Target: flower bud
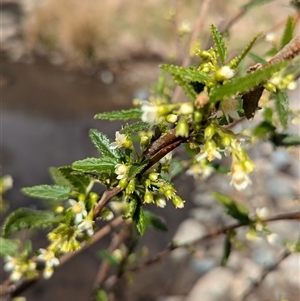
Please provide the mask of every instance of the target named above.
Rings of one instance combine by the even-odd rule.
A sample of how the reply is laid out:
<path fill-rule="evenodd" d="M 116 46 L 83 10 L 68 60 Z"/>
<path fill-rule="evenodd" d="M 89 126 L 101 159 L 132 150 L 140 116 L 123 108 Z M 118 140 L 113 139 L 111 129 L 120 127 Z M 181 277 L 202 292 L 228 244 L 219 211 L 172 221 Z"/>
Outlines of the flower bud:
<path fill-rule="evenodd" d="M 273 83 L 269 82 L 264 85 L 264 86 L 267 91 L 275 93 L 277 89 L 275 85 Z"/>
<path fill-rule="evenodd" d="M 144 195 L 144 203 L 153 203 L 154 201 L 154 199 L 152 193 L 149 191 L 147 189 Z"/>
<path fill-rule="evenodd" d="M 174 114 L 171 114 L 167 115 L 165 119 L 168 123 L 172 123 L 172 124 L 176 123 L 178 119 L 178 115 Z"/>
<path fill-rule="evenodd" d="M 178 137 L 179 136 L 184 137 L 188 137 L 189 135 L 189 126 L 186 120 L 186 119 L 182 118 L 184 119 L 179 120 L 179 121 L 176 127 L 176 131 L 175 135 Z"/>
<path fill-rule="evenodd" d="M 211 55 L 208 51 L 204 50 L 202 51 L 200 51 L 198 52 L 198 56 L 202 58 L 203 59 L 211 59 Z"/>
<path fill-rule="evenodd" d="M 119 182 L 118 187 L 122 189 L 125 189 L 127 187 L 128 183 L 128 182 L 127 178 L 122 178 Z"/>
<path fill-rule="evenodd" d="M 230 79 L 234 76 L 234 71 L 228 66 L 223 66 L 218 70 L 216 71 L 215 76 L 216 80 L 218 81 L 222 81 Z"/>
<path fill-rule="evenodd" d="M 176 195 L 176 196 L 172 198 L 172 201 L 176 209 L 177 208 L 183 208 L 184 206 L 184 202 L 181 197 L 180 197 Z"/>
<path fill-rule="evenodd" d="M 142 136 L 140 139 L 140 146 L 143 147 L 147 147 L 149 143 L 150 139 L 148 136 Z"/>
<path fill-rule="evenodd" d="M 228 135 L 226 135 L 222 137 L 222 143 L 224 147 L 230 146 L 231 144 L 231 137 Z"/>
<path fill-rule="evenodd" d="M 150 180 L 154 182 L 158 180 L 159 174 L 160 173 L 155 173 L 153 172 L 149 174 L 148 177 Z"/>
<path fill-rule="evenodd" d="M 192 104 L 190 103 L 183 103 L 180 107 L 179 112 L 181 113 L 179 114 L 187 115 L 193 113 L 194 109 Z"/>
<path fill-rule="evenodd" d="M 126 194 L 132 194 L 135 190 L 136 185 L 136 181 L 135 179 L 131 179 L 129 183 L 126 188 Z"/>
<path fill-rule="evenodd" d="M 215 127 L 211 124 L 205 128 L 204 135 L 206 139 L 211 139 L 215 133 Z"/>

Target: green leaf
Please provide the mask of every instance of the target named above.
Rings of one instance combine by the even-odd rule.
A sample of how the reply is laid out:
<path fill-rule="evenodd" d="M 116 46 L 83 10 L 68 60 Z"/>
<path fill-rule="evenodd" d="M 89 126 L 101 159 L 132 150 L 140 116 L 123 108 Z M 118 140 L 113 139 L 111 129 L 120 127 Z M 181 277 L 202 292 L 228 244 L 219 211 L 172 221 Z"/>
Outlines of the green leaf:
<path fill-rule="evenodd" d="M 221 264 L 222 266 L 226 266 L 229 259 L 230 254 L 232 249 L 232 241 L 231 243 L 232 231 L 228 232 L 225 238 L 223 252 L 222 261 L 221 259 Z"/>
<path fill-rule="evenodd" d="M 59 200 L 64 200 L 68 198 L 71 192 L 71 191 L 70 187 L 65 186 L 53 185 L 38 185 L 36 186 L 30 187 L 26 187 L 22 189 L 22 192 L 27 195 L 36 198 L 50 200 L 58 201 Z"/>
<path fill-rule="evenodd" d="M 193 82 L 195 81 L 205 83 L 208 81 L 208 76 L 203 72 L 191 67 L 184 67 L 172 65 L 164 64 L 160 65 L 160 68 L 172 74 L 172 76 L 178 76 L 183 79 L 189 82 Z"/>
<path fill-rule="evenodd" d="M 227 195 L 216 192 L 211 193 L 215 199 L 224 207 L 225 207 L 225 213 L 229 215 L 239 221 L 240 223 L 244 224 L 248 224 L 252 221 L 249 217 L 249 212 L 247 208 L 241 204 L 237 202 Z"/>
<path fill-rule="evenodd" d="M 64 177 L 59 169 L 59 168 L 54 167 L 50 167 L 49 169 L 51 177 L 55 184 L 61 186 L 66 186 L 72 188 L 70 189 L 74 189 L 74 186 Z"/>
<path fill-rule="evenodd" d="M 130 166 L 128 173 L 128 177 L 129 179 L 133 178 L 137 175 L 141 173 L 148 164 L 148 162 L 140 164 L 138 163 L 134 163 L 131 165 Z"/>
<path fill-rule="evenodd" d="M 19 249 L 19 245 L 18 241 L 12 239 L 8 239 L 1 237 L 0 238 L 0 256 L 11 256 L 15 254 L 18 250 Z"/>
<path fill-rule="evenodd" d="M 140 108 L 131 108 L 133 109 L 123 110 L 122 110 L 107 112 L 97 114 L 93 117 L 96 119 L 109 120 L 123 120 L 121 121 L 132 119 L 140 119 L 142 114 L 142 112 Z"/>
<path fill-rule="evenodd" d="M 139 204 L 136 209 L 135 213 L 133 217 L 133 220 L 136 224 L 136 226 L 140 235 L 143 235 L 145 233 L 146 227 L 145 217 L 143 208 L 141 204 Z"/>
<path fill-rule="evenodd" d="M 261 33 L 257 35 L 248 43 L 248 45 L 242 50 L 241 54 L 236 57 L 230 61 L 228 65 L 233 69 L 237 68 L 241 61 L 244 59 L 251 49 L 256 41 L 261 35 Z"/>
<path fill-rule="evenodd" d="M 147 226 L 151 226 L 161 231 L 168 231 L 168 229 L 166 225 L 161 218 L 156 215 L 153 213 L 147 210 L 144 210 L 145 221 Z"/>
<path fill-rule="evenodd" d="M 266 64 L 266 60 L 263 58 L 259 56 L 252 52 L 249 52 L 248 55 L 255 63 L 258 63 L 262 65 Z"/>
<path fill-rule="evenodd" d="M 275 132 L 269 139 L 274 145 L 279 146 L 287 147 L 292 146 L 299 146 L 300 144 L 300 138 L 298 135 L 280 134 L 279 134 Z"/>
<path fill-rule="evenodd" d="M 85 172 L 95 172 L 99 173 L 106 172 L 114 172 L 115 167 L 118 163 L 119 162 L 114 159 L 109 157 L 105 157 L 101 158 L 88 158 L 81 160 L 75 161 L 72 165 L 73 169 Z"/>
<path fill-rule="evenodd" d="M 276 112 L 279 118 L 279 120 L 283 128 L 287 128 L 288 123 L 289 103 L 289 99 L 286 90 L 278 90 L 277 92 L 272 95 L 274 95 Z"/>
<path fill-rule="evenodd" d="M 106 292 L 102 289 L 97 289 L 95 294 L 96 294 L 97 301 L 108 301 L 108 297 Z"/>
<path fill-rule="evenodd" d="M 99 153 L 100 154 L 104 157 L 118 158 L 119 159 L 123 157 L 123 154 L 121 150 L 117 148 L 115 149 L 111 149 L 110 146 L 112 142 L 106 135 L 102 133 L 95 129 L 91 129 L 89 132 L 89 135 L 93 143 L 97 149 Z"/>
<path fill-rule="evenodd" d="M 197 98 L 197 93 L 196 93 L 192 83 L 195 83 L 193 82 L 189 83 L 181 77 L 177 75 L 173 75 L 174 80 L 177 84 L 178 85 L 182 88 L 185 94 L 189 99 L 194 100 Z"/>
<path fill-rule="evenodd" d="M 98 253 L 102 259 L 109 263 L 110 266 L 114 267 L 118 267 L 120 263 L 115 257 L 111 255 L 108 251 L 104 250 L 100 250 Z"/>
<path fill-rule="evenodd" d="M 133 217 L 136 211 L 136 209 L 138 204 L 136 199 L 134 198 L 130 198 L 130 199 L 126 201 L 126 210 L 123 216 L 123 219 L 128 219 Z"/>
<path fill-rule="evenodd" d="M 212 36 L 214 42 L 218 57 L 219 57 L 222 63 L 223 64 L 224 64 L 226 59 L 227 59 L 228 53 L 227 48 L 224 42 L 223 38 L 221 34 L 215 25 L 211 24 L 210 28 Z"/>
<path fill-rule="evenodd" d="M 34 210 L 26 208 L 20 208 L 9 215 L 4 223 L 2 230 L 3 236 L 7 237 L 14 233 L 14 232 L 19 231 L 23 229 L 43 229 L 51 226 L 54 224 L 64 221 L 65 216 L 56 216 L 53 212 L 49 211 L 42 211 Z"/>
<path fill-rule="evenodd" d="M 144 121 L 139 121 L 139 122 L 132 124 L 126 124 L 125 127 L 121 130 L 120 131 L 121 134 L 127 134 L 136 133 L 140 131 L 148 131 L 150 127 L 149 123 L 143 122 Z"/>
<path fill-rule="evenodd" d="M 74 170 L 71 166 L 67 166 L 63 167 L 60 167 L 58 170 L 61 174 L 69 183 L 73 188 L 73 190 L 77 191 L 80 193 L 86 194 L 88 188 L 91 183 L 91 180 L 89 176 L 81 172 L 75 171 Z"/>
<path fill-rule="evenodd" d="M 285 61 L 277 64 L 271 65 L 261 69 L 255 71 L 242 77 L 234 78 L 223 85 L 215 88 L 211 90 L 210 97 L 210 101 L 217 101 L 227 97 L 245 92 L 256 87 L 263 82 L 272 77 L 273 74 L 283 68 L 286 64 Z"/>
<path fill-rule="evenodd" d="M 270 122 L 264 121 L 262 122 L 256 126 L 254 130 L 253 129 L 253 134 L 256 136 L 262 136 L 267 134 L 276 130 L 276 127 L 272 124 Z"/>
<path fill-rule="evenodd" d="M 287 19 L 284 30 L 280 43 L 280 49 L 281 49 L 291 41 L 293 37 L 294 21 L 292 16 L 289 16 Z"/>
<path fill-rule="evenodd" d="M 254 8 L 254 7 L 262 5 L 266 3 L 274 1 L 275 0 L 253 0 L 249 2 L 241 7 L 244 10 L 248 10 Z"/>

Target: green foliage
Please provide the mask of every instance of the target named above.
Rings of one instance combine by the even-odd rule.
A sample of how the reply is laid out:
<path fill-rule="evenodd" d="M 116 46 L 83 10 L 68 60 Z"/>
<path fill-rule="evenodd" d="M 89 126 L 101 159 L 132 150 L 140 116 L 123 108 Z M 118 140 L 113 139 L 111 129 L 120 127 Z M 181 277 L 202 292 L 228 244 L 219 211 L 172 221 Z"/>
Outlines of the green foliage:
<path fill-rule="evenodd" d="M 232 236 L 233 232 L 231 231 L 229 231 L 226 235 L 224 242 L 223 253 L 223 254 L 222 258 L 221 263 L 222 266 L 226 266 L 230 256 L 232 248 L 232 244 L 231 239 L 232 241 Z"/>
<path fill-rule="evenodd" d="M 145 222 L 147 226 L 149 226 L 153 227 L 158 230 L 163 231 L 168 231 L 167 225 L 162 221 L 162 219 L 153 213 L 147 210 L 144 210 Z"/>
<path fill-rule="evenodd" d="M 100 154 L 104 157 L 118 158 L 119 159 L 123 157 L 123 154 L 121 150 L 117 148 L 115 149 L 110 148 L 110 145 L 112 142 L 106 135 L 102 133 L 95 129 L 91 129 L 89 132 L 89 135 L 93 143 L 97 149 L 99 153 Z"/>
<path fill-rule="evenodd" d="M 255 63 L 260 63 L 258 64 L 264 65 L 266 62 L 266 60 L 260 56 L 259 56 L 252 52 L 249 52 L 248 55 Z"/>
<path fill-rule="evenodd" d="M 39 186 L 27 187 L 22 189 L 22 192 L 27 195 L 31 197 L 48 200 L 58 201 L 68 199 L 70 195 L 71 191 L 70 187 L 66 186 L 52 185 L 37 185 Z"/>
<path fill-rule="evenodd" d="M 137 163 L 133 163 L 132 166 L 131 164 L 128 172 L 128 178 L 130 179 L 141 173 L 148 164 L 147 162 L 142 164 Z"/>
<path fill-rule="evenodd" d="M 110 120 L 123 120 L 136 119 L 140 119 L 142 114 L 141 109 L 137 108 L 131 108 L 133 109 L 124 110 L 99 113 L 94 116 L 95 119 Z"/>
<path fill-rule="evenodd" d="M 253 134 L 256 136 L 262 136 L 267 134 L 271 132 L 274 132 L 276 128 L 274 125 L 267 121 L 264 121 L 262 122 L 256 126 L 254 130 L 253 129 Z"/>
<path fill-rule="evenodd" d="M 211 24 L 210 28 L 211 30 L 212 37 L 214 42 L 216 51 L 218 56 L 223 64 L 224 64 L 228 56 L 228 51 L 222 36 L 221 34 L 215 25 Z"/>
<path fill-rule="evenodd" d="M 124 128 L 120 130 L 120 133 L 123 134 L 129 134 L 136 133 L 140 131 L 148 131 L 150 126 L 148 123 L 141 121 L 135 123 L 128 125 L 130 124 L 126 124 Z"/>
<path fill-rule="evenodd" d="M 116 165 L 119 162 L 115 159 L 110 157 L 103 157 L 101 158 L 88 158 L 81 160 L 75 161 L 72 165 L 73 169 L 85 172 L 95 172 L 99 173 L 106 172 L 113 173 Z"/>
<path fill-rule="evenodd" d="M 137 228 L 140 235 L 143 235 L 145 232 L 146 228 L 146 224 L 144 212 L 143 206 L 140 204 L 138 204 L 138 205 L 135 212 L 133 216 L 133 220 L 135 223 Z"/>
<path fill-rule="evenodd" d="M 297 135 L 281 134 L 274 132 L 270 137 L 269 139 L 274 145 L 279 147 L 280 146 L 286 147 L 293 146 L 299 146 L 300 144 L 300 136 Z"/>
<path fill-rule="evenodd" d="M 19 249 L 19 245 L 18 241 L 12 239 L 8 239 L 6 238 L 0 237 L 0 256 L 11 256 L 15 254 L 18 250 Z"/>
<path fill-rule="evenodd" d="M 291 41 L 293 37 L 294 24 L 293 17 L 291 16 L 289 16 L 286 22 L 286 23 L 282 37 L 280 43 L 280 49 L 281 49 Z"/>
<path fill-rule="evenodd" d="M 24 208 L 20 208 L 8 216 L 4 223 L 2 230 L 3 237 L 7 237 L 14 233 L 23 229 L 42 229 L 47 228 L 62 221 L 66 218 L 63 215 L 59 216 L 50 211 L 43 211 L 35 210 Z"/>
<path fill-rule="evenodd" d="M 178 75 L 173 75 L 174 80 L 183 90 L 185 94 L 189 99 L 194 100 L 196 99 L 197 95 L 197 94 L 194 88 L 194 81 L 192 82 L 188 82 Z"/>
<path fill-rule="evenodd" d="M 54 183 L 59 186 L 63 186 L 70 187 L 73 191 L 74 187 L 66 178 L 58 168 L 54 167 L 50 167 L 49 169 L 50 175 Z"/>
<path fill-rule="evenodd" d="M 274 94 L 275 104 L 276 112 L 278 116 L 280 122 L 283 128 L 287 128 L 288 121 L 289 105 L 289 101 L 288 96 L 286 92 L 286 90 L 279 90 L 275 93 Z"/>
<path fill-rule="evenodd" d="M 162 64 L 161 66 L 160 64 L 160 68 L 168 72 L 173 76 L 178 76 L 182 79 L 189 82 L 194 81 L 205 83 L 208 79 L 208 77 L 205 73 L 198 70 L 192 67 L 184 67 L 172 65 Z"/>
<path fill-rule="evenodd" d="M 228 82 L 221 86 L 215 88 L 211 90 L 210 97 L 210 101 L 217 101 L 227 97 L 231 96 L 248 91 L 256 87 L 260 84 L 267 80 L 276 72 L 282 69 L 286 65 L 285 61 L 277 64 L 271 65 L 262 69 L 257 70 L 252 73 L 246 75 L 242 77 L 238 77 L 228 81 Z"/>
<path fill-rule="evenodd" d="M 256 35 L 247 45 L 238 56 L 231 60 L 228 65 L 232 68 L 234 69 L 238 67 L 240 63 L 249 53 L 249 52 L 252 48 L 257 39 L 261 36 L 261 32 L 260 34 Z"/>
<path fill-rule="evenodd" d="M 245 224 L 250 224 L 251 220 L 249 217 L 249 212 L 247 208 L 230 197 L 224 194 L 219 193 L 217 192 L 213 192 L 212 194 L 215 199 L 225 208 L 225 213 L 226 213 L 240 222 L 240 223 Z"/>
<path fill-rule="evenodd" d="M 136 211 L 138 203 L 136 198 L 131 198 L 126 201 L 126 210 L 124 214 L 123 215 L 123 219 L 125 219 L 132 218 L 134 215 Z"/>

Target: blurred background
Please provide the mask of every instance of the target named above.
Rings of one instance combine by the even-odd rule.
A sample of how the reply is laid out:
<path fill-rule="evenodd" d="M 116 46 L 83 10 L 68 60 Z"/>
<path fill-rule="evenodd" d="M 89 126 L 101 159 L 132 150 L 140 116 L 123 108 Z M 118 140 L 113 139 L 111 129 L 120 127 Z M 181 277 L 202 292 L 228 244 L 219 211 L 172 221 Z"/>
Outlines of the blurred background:
<path fill-rule="evenodd" d="M 100 112 L 130 107 L 134 97 L 147 98 L 149 87 L 154 84 L 159 73 L 159 64 L 165 62 L 181 62 L 188 51 L 189 40 L 204 1 L 188 0 L 184 1 L 174 0 L 125 0 L 2 0 L 0 5 L 1 11 L 1 123 L 2 129 L 1 152 L 2 175 L 9 174 L 13 177 L 15 187 L 4 196 L 9 202 L 9 211 L 21 207 L 42 208 L 45 204 L 21 195 L 20 188 L 51 182 L 48 172 L 48 167 L 68 165 L 76 160 L 98 155 L 87 135 L 90 128 L 97 128 L 113 138 L 115 131 L 120 128 L 120 123 L 93 120 L 93 116 Z M 214 272 L 214 283 L 228 279 L 232 280 L 221 293 L 222 299 L 215 297 L 194 300 L 237 300 L 232 298 L 239 293 L 234 290 L 242 286 L 233 275 L 240 273 L 238 279 L 251 270 L 255 274 L 264 264 L 276 259 L 277 249 L 270 249 L 269 253 L 245 251 L 245 259 L 237 255 L 227 270 L 218 271 L 222 239 L 198 249 L 196 258 L 183 253 L 136 275 L 132 284 L 125 287 L 123 282 L 119 289 L 119 300 L 142 301 L 178 301 L 195 299 L 183 299 L 189 294 L 197 280 Z M 209 229 L 229 221 L 213 201 L 209 194 L 210 189 L 217 189 L 229 193 L 233 192 L 224 178 L 217 176 L 205 182 L 194 182 L 184 177 L 178 180 L 178 192 L 187 200 L 185 208 L 181 210 L 168 206 L 167 210 L 156 210 L 166 221 L 169 226 L 169 233 L 160 233 L 150 230 L 141 241 L 149 247 L 149 253 L 154 254 L 165 247 L 175 234 L 184 239 L 191 232 L 197 237 Z M 257 162 L 263 162 L 259 176 L 249 190 L 234 196 L 241 201 L 251 201 L 250 207 L 267 206 L 280 211 L 298 208 L 295 201 L 299 195 L 299 154 L 297 150 L 273 152 L 270 146 L 262 145 L 252 153 Z M 107 247 L 111 237 L 108 237 L 65 265 L 48 282 L 41 282 L 28 290 L 24 295 L 30 300 L 88 300 L 99 262 L 97 249 Z M 266 32 L 273 28 L 276 35 L 280 36 L 287 16 L 296 14 L 287 0 L 278 0 L 252 10 L 234 24 L 227 39 L 232 51 L 242 48 L 258 32 Z M 204 49 L 209 42 L 209 27 L 211 23 L 223 26 L 236 15 L 247 1 L 228 0 L 224 1 L 211 1 L 201 27 L 199 42 Z M 297 301 L 297 279 L 299 279 L 297 259 L 293 257 L 285 272 L 293 280 L 284 282 L 277 293 L 272 287 L 279 287 L 275 279 L 247 300 L 278 300 L 288 290 L 290 301 Z M 299 88 L 291 93 L 292 105 L 299 108 Z M 293 235 L 297 230 L 297 224 L 291 222 L 282 235 Z M 46 240 L 39 236 L 35 238 L 36 246 L 46 245 Z M 247 270 L 241 270 L 243 259 L 248 265 Z M 270 46 L 265 42 L 261 42 L 259 50 Z M 300 131 L 298 125 L 290 131 Z M 166 299 L 171 297 L 177 295 L 178 299 Z M 244 124 L 241 129 L 250 125 Z M 272 173 L 272 183 L 269 178 Z"/>

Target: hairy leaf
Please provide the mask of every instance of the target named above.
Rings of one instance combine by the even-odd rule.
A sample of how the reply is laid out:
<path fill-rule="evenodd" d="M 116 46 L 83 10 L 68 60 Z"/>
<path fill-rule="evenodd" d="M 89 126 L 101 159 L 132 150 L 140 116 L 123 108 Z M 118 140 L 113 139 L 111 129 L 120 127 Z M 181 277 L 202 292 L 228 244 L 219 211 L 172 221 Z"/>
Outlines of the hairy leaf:
<path fill-rule="evenodd" d="M 116 149 L 112 149 L 111 150 L 110 145 L 112 142 L 106 135 L 102 133 L 95 129 L 91 129 L 89 132 L 89 135 L 93 143 L 97 149 L 100 154 L 104 157 L 118 158 L 119 159 L 123 157 L 123 154 L 121 150 L 117 148 Z"/>
<path fill-rule="evenodd" d="M 50 167 L 49 169 L 51 177 L 55 184 L 61 186 L 67 186 L 71 188 L 72 189 L 74 189 L 74 186 L 64 177 L 59 169 L 59 168 L 54 167 Z"/>
<path fill-rule="evenodd" d="M 127 201 L 126 202 L 126 210 L 123 216 L 123 220 L 124 219 L 132 218 L 134 215 L 138 204 L 136 199 L 134 198 L 132 198 Z"/>
<path fill-rule="evenodd" d="M 279 118 L 279 120 L 283 128 L 287 128 L 288 123 L 289 103 L 289 99 L 286 90 L 278 90 L 274 95 L 276 112 Z"/>
<path fill-rule="evenodd" d="M 194 100 L 196 99 L 197 95 L 197 94 L 194 89 L 193 84 L 188 82 L 177 75 L 173 75 L 174 80 L 183 90 L 185 94 L 189 99 Z"/>
<path fill-rule="evenodd" d="M 18 250 L 19 249 L 19 245 L 18 241 L 12 239 L 8 239 L 1 237 L 0 238 L 0 256 L 11 256 L 15 254 Z"/>
<path fill-rule="evenodd" d="M 215 25 L 211 24 L 210 28 L 212 36 L 215 46 L 218 56 L 223 64 L 224 64 L 226 59 L 227 59 L 228 53 L 225 43 L 221 34 Z"/>
<path fill-rule="evenodd" d="M 262 65 L 266 64 L 266 60 L 263 58 L 259 56 L 252 52 L 249 52 L 248 55 L 255 63 L 258 63 Z"/>
<path fill-rule="evenodd" d="M 20 208 L 12 213 L 12 214 L 8 216 L 4 223 L 2 230 L 3 236 L 6 237 L 10 236 L 13 232 L 19 231 L 23 229 L 43 229 L 51 226 L 54 224 L 61 222 L 65 219 L 65 216 L 56 216 L 53 212 L 49 211 L 42 211 L 34 210 L 26 208 Z"/>
<path fill-rule="evenodd" d="M 244 5 L 242 7 L 243 10 L 248 10 L 254 8 L 254 7 L 262 5 L 266 3 L 274 1 L 275 0 L 251 0 L 251 1 Z"/>
<path fill-rule="evenodd" d="M 142 112 L 140 108 L 131 108 L 133 109 L 123 110 L 113 111 L 109 112 L 99 113 L 94 116 L 95 119 L 110 120 L 123 120 L 121 121 L 132 119 L 140 119 L 142 114 Z"/>
<path fill-rule="evenodd" d="M 257 35 L 248 43 L 248 45 L 242 50 L 241 54 L 236 57 L 230 61 L 228 65 L 233 69 L 237 68 L 242 60 L 244 59 L 251 49 L 256 41 L 261 35 L 261 33 Z"/>
<path fill-rule="evenodd" d="M 289 16 L 286 22 L 284 30 L 280 43 L 280 49 L 281 49 L 291 41 L 293 37 L 294 21 L 292 16 Z"/>
<path fill-rule="evenodd" d="M 145 217 L 143 208 L 141 204 L 139 204 L 136 209 L 135 213 L 133 217 L 133 219 L 136 224 L 136 226 L 140 235 L 143 235 L 145 233 L 146 227 Z"/>
<path fill-rule="evenodd" d="M 144 210 L 145 220 L 147 226 L 151 226 L 161 231 L 168 231 L 168 229 L 166 225 L 161 218 L 156 215 L 153 213 L 147 210 Z"/>
<path fill-rule="evenodd" d="M 71 188 L 66 186 L 52 185 L 37 185 L 39 186 L 26 187 L 22 189 L 22 192 L 27 195 L 36 198 L 50 200 L 58 201 L 59 200 L 64 200 L 68 198 L 70 194 L 71 190 Z"/>
<path fill-rule="evenodd" d="M 88 158 L 81 160 L 75 161 L 72 165 L 73 169 L 85 172 L 95 172 L 99 173 L 106 172 L 113 172 L 115 168 L 115 167 L 118 163 L 119 162 L 114 159 L 109 157 L 105 157 L 101 158 Z"/>
<path fill-rule="evenodd" d="M 126 124 L 124 128 L 121 130 L 120 131 L 121 134 L 127 134 L 136 133 L 140 131 L 145 131 L 149 130 L 150 126 L 149 123 L 143 122 L 144 121 L 139 121 L 139 122 L 132 124 Z"/>
<path fill-rule="evenodd" d="M 225 213 L 226 213 L 234 218 L 243 224 L 249 224 L 251 221 L 249 217 L 249 212 L 247 208 L 241 204 L 237 202 L 227 195 L 216 192 L 211 193 L 217 201 L 224 207 L 225 207 Z"/>
<path fill-rule="evenodd" d="M 264 121 L 262 122 L 256 126 L 254 130 L 253 129 L 253 134 L 256 136 L 262 136 L 267 134 L 276 130 L 276 127 L 272 124 L 270 122 Z"/>
<path fill-rule="evenodd" d="M 195 81 L 204 83 L 208 80 L 208 76 L 205 73 L 198 70 L 194 68 L 188 67 L 184 67 L 172 65 L 164 64 L 159 66 L 161 67 L 160 68 L 170 73 L 174 76 L 178 76 L 183 79 L 189 82 L 193 82 Z"/>
<path fill-rule="evenodd" d="M 67 181 L 75 188 L 72 189 L 81 193 L 86 194 L 88 188 L 91 182 L 91 180 L 89 176 L 81 172 L 75 171 L 74 170 L 71 166 L 67 166 L 63 167 L 60 167 L 58 170 Z"/>
<path fill-rule="evenodd" d="M 234 78 L 223 85 L 215 88 L 211 90 L 210 97 L 210 101 L 217 101 L 223 99 L 224 97 L 228 97 L 234 95 L 248 91 L 256 87 L 263 82 L 270 78 L 276 72 L 283 68 L 286 64 L 285 61 L 277 64 L 271 65 L 261 69 L 255 71 L 242 77 Z"/>
<path fill-rule="evenodd" d="M 221 259 L 221 264 L 222 266 L 226 266 L 227 262 L 228 262 L 229 258 L 232 248 L 232 244 L 231 240 L 232 232 L 228 232 L 225 238 L 223 252 L 222 261 Z"/>
<path fill-rule="evenodd" d="M 110 266 L 115 267 L 119 266 L 120 262 L 113 256 L 108 251 L 104 250 L 100 250 L 98 253 L 102 259 L 109 263 Z"/>
<path fill-rule="evenodd" d="M 130 179 L 134 177 L 143 171 L 143 170 L 148 164 L 147 162 L 142 164 L 136 163 L 132 164 L 129 169 L 128 174 L 128 178 Z"/>

